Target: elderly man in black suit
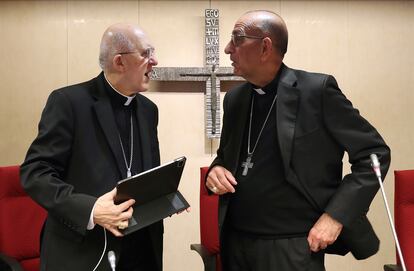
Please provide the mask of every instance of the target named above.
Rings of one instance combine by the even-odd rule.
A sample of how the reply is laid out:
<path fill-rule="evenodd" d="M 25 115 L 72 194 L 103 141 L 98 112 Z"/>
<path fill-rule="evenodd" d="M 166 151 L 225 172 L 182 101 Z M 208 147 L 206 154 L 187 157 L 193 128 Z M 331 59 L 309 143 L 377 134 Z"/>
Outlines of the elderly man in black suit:
<path fill-rule="evenodd" d="M 350 250 L 357 259 L 365 258 L 377 252 L 379 241 L 366 217 L 369 206 L 380 186 L 370 166 L 370 154 L 377 154 L 382 164 L 382 173 L 386 174 L 390 161 L 390 150 L 374 127 L 362 117 L 340 90 L 333 76 L 308 72 L 288 68 L 283 62 L 288 42 L 288 33 L 285 23 L 281 17 L 271 11 L 250 11 L 241 16 L 235 24 L 230 41 L 225 48 L 225 53 L 230 55 L 235 74 L 244 77 L 248 82 L 229 91 L 225 97 L 222 136 L 216 158 L 210 167 L 205 185 L 213 192 L 220 195 L 219 218 L 221 249 L 224 271 L 265 271 L 269 270 L 288 271 L 324 271 L 324 253 L 346 254 Z M 342 161 L 345 150 L 352 165 L 350 174 L 342 177 Z"/>
<path fill-rule="evenodd" d="M 149 74 L 157 62 L 151 42 L 140 27 L 130 24 L 118 24 L 110 26 L 104 33 L 101 42 L 99 61 L 103 71 L 95 78 L 89 81 L 55 90 L 50 95 L 41 117 L 38 135 L 30 147 L 25 160 L 21 167 L 21 178 L 23 187 L 31 197 L 49 212 L 43 228 L 41 244 L 41 270 L 111 270 L 105 254 L 110 250 L 114 250 L 118 261 L 116 270 L 162 270 L 163 222 L 160 221 L 127 236 L 123 236 L 119 229 L 125 228 L 132 214 L 134 201 L 130 200 L 118 205 L 114 205 L 115 187 L 119 180 L 159 165 L 160 159 L 157 134 L 158 110 L 155 104 L 139 93 L 148 89 L 150 79 Z"/>

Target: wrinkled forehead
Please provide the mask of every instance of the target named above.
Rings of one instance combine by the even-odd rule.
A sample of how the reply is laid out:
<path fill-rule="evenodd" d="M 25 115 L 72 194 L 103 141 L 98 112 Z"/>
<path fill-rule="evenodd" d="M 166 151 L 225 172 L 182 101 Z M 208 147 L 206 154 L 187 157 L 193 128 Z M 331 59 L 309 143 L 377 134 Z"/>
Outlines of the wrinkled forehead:
<path fill-rule="evenodd" d="M 233 29 L 232 34 L 235 35 L 251 35 L 258 34 L 260 31 L 257 26 L 257 21 L 256 23 L 255 17 L 250 14 L 246 14 L 239 18 L 236 22 Z"/>

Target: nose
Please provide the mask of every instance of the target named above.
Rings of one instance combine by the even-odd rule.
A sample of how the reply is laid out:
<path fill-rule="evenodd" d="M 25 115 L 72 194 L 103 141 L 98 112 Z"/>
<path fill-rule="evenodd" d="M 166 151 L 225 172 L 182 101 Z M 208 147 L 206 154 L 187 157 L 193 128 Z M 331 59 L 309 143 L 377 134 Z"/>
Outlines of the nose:
<path fill-rule="evenodd" d="M 158 61 L 156 57 L 154 56 L 156 55 L 152 55 L 149 59 L 149 63 L 150 65 L 155 66 L 158 64 Z"/>
<path fill-rule="evenodd" d="M 233 51 L 234 47 L 232 41 L 230 40 L 227 44 L 224 50 L 225 53 L 227 54 L 231 54 Z"/>

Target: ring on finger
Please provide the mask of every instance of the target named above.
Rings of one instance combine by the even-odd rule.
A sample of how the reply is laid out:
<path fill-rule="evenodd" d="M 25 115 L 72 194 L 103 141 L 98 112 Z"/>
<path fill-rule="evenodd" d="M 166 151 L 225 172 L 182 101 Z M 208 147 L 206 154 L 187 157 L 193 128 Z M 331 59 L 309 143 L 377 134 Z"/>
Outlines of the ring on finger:
<path fill-rule="evenodd" d="M 218 191 L 217 187 L 216 186 L 212 186 L 214 187 L 211 187 L 211 191 L 214 193 L 217 193 Z"/>
<path fill-rule="evenodd" d="M 128 227 L 128 223 L 126 222 L 121 222 L 123 221 L 119 222 L 117 228 L 121 230 L 126 229 Z"/>

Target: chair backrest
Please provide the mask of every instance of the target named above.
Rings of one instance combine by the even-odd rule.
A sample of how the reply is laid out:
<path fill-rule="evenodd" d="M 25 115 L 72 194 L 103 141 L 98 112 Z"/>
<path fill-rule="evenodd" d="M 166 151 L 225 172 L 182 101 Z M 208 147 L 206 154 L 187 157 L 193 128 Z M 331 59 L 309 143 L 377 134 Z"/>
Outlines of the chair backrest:
<path fill-rule="evenodd" d="M 395 187 L 394 208 L 395 226 L 405 263 L 408 270 L 414 270 L 414 170 L 401 170 L 397 171 L 394 171 L 395 179 Z M 397 254 L 397 261 L 399 264 L 399 259 Z"/>
<path fill-rule="evenodd" d="M 46 217 L 46 211 L 31 199 L 23 190 L 20 183 L 19 166 L 10 166 L 8 167 L 0 167 L 0 251 L 8 256 L 17 260 L 26 271 L 32 271 L 39 270 L 40 231 Z"/>
<path fill-rule="evenodd" d="M 201 167 L 200 170 L 200 235 L 201 243 L 211 254 L 216 255 L 216 271 L 222 271 L 221 263 L 219 239 L 218 226 L 218 209 L 219 199 L 218 195 L 213 194 L 209 194 L 205 185 L 206 175 L 208 171 L 208 167 Z"/>
<path fill-rule="evenodd" d="M 205 185 L 205 180 L 208 167 L 201 167 L 200 170 L 200 235 L 201 243 L 209 252 L 214 254 L 219 253 L 218 221 L 218 196 L 213 194 L 209 196 L 207 189 Z"/>

